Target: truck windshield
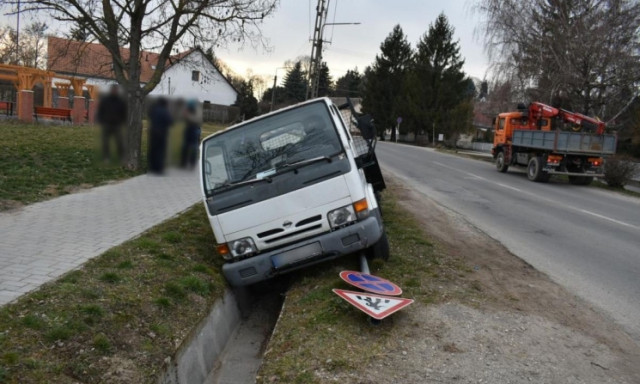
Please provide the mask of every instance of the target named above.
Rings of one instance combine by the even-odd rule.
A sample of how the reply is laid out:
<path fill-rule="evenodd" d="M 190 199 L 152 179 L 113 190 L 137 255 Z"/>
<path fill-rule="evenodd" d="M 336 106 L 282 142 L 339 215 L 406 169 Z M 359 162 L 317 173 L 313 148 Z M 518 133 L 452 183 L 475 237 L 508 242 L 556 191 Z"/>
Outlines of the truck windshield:
<path fill-rule="evenodd" d="M 235 186 L 253 184 L 246 182 L 252 180 L 269 180 L 280 173 L 313 164 L 320 164 L 314 159 L 325 159 L 329 161 L 343 151 L 339 138 L 326 106 L 323 102 L 316 102 L 257 120 L 207 139 L 203 144 L 203 175 L 207 194 Z"/>

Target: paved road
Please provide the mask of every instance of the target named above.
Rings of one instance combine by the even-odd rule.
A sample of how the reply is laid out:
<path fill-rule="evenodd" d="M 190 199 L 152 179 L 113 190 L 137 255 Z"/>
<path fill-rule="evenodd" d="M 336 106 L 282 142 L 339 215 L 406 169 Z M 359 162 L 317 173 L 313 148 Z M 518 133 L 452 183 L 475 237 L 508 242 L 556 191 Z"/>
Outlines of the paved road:
<path fill-rule="evenodd" d="M 145 175 L 139 176 L 120 182 L 30 205 L 16 212 L 0 213 L 0 305 L 5 304 L 51 280 L 81 265 L 88 260 L 158 224 L 184 210 L 200 200 L 198 181 L 196 171 L 170 170 L 167 176 L 162 177 Z"/>
<path fill-rule="evenodd" d="M 376 152 L 384 170 L 394 173 L 415 189 L 446 207 L 463 215 L 473 224 L 502 243 L 512 252 L 547 274 L 556 281 L 609 315 L 626 329 L 633 338 L 640 342 L 640 199 L 598 189 L 551 182 L 547 184 L 529 182 L 524 173 L 510 170 L 507 174 L 498 173 L 491 163 L 463 158 L 422 148 L 383 142 L 378 144 Z"/>

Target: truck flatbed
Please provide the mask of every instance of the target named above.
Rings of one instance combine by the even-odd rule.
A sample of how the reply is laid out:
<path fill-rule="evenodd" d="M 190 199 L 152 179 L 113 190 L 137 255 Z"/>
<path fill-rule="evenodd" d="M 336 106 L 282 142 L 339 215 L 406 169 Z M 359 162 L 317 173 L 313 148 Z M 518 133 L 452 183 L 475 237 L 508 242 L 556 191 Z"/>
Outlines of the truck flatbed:
<path fill-rule="evenodd" d="M 601 135 L 588 133 L 564 131 L 556 130 L 552 131 L 530 130 L 514 130 L 511 145 L 519 147 L 524 147 L 565 154 L 581 154 L 602 156 L 615 154 L 617 141 L 616 135 L 608 134 Z"/>

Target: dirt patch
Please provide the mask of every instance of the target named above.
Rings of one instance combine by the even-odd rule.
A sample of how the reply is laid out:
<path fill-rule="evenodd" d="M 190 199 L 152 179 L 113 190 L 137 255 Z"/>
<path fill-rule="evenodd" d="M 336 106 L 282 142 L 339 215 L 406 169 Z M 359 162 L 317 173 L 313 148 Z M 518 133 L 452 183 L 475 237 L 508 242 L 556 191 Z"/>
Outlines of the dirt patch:
<path fill-rule="evenodd" d="M 0 212 L 8 212 L 15 211 L 23 207 L 23 203 L 19 201 L 15 200 L 5 199 L 0 199 Z"/>
<path fill-rule="evenodd" d="M 479 382 L 543 382 L 640 383 L 640 348 L 612 321 L 592 308 L 586 303 L 553 282 L 549 278 L 509 252 L 505 247 L 473 226 L 458 214 L 440 206 L 424 196 L 392 180 L 390 184 L 394 190 L 400 205 L 412 211 L 428 233 L 439 241 L 447 253 L 470 266 L 474 272 L 459 277 L 459 282 L 480 291 L 483 295 L 456 303 L 451 302 L 432 306 L 417 305 L 411 313 L 409 321 L 415 327 L 409 327 L 403 338 L 394 340 L 389 346 L 390 350 L 383 364 L 377 363 L 374 372 L 382 371 L 385 366 L 394 367 L 393 372 L 409 372 L 403 378 L 403 382 L 423 382 L 427 377 L 434 381 Z"/>

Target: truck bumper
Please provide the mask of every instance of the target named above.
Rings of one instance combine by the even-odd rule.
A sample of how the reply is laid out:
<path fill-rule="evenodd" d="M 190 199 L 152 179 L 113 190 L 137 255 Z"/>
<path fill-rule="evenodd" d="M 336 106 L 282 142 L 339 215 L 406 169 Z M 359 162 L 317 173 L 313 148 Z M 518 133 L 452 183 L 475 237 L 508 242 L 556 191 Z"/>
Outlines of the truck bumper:
<path fill-rule="evenodd" d="M 233 286 L 244 286 L 260 282 L 288 272 L 359 251 L 371 246 L 379 240 L 383 232 L 382 220 L 378 209 L 371 212 L 369 217 L 352 225 L 330 232 L 313 237 L 279 249 L 262 253 L 244 260 L 224 264 L 222 270 L 227 281 Z"/>

